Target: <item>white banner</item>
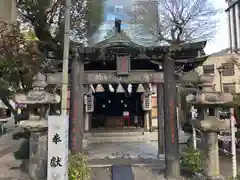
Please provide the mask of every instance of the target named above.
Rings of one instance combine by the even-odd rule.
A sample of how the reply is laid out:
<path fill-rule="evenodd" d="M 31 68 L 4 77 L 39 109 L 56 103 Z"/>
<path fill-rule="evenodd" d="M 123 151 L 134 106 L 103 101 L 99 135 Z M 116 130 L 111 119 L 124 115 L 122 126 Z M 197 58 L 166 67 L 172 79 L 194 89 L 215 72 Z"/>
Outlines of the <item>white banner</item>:
<path fill-rule="evenodd" d="M 47 180 L 68 180 L 68 137 L 69 117 L 67 116 L 49 116 L 48 119 L 48 171 Z"/>

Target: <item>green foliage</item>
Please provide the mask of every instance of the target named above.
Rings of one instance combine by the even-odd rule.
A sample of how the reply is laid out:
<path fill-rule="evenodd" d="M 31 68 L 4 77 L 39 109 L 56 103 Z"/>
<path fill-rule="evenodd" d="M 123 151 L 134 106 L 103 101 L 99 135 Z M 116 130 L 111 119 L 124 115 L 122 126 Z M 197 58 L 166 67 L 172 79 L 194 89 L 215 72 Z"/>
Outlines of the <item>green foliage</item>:
<path fill-rule="evenodd" d="M 41 59 L 41 54 L 38 50 L 38 47 L 35 41 L 27 41 L 24 36 L 20 31 L 19 27 L 15 24 L 11 24 L 1 21 L 0 24 L 0 97 L 6 105 L 7 99 L 13 94 L 17 92 L 26 92 L 31 88 L 32 84 L 32 78 L 36 73 L 40 71 L 41 63 L 42 57 Z"/>
<path fill-rule="evenodd" d="M 182 156 L 181 157 L 181 168 L 186 171 L 193 174 L 198 173 L 202 171 L 202 160 L 201 153 L 197 150 L 195 150 L 191 147 L 193 146 L 190 146 L 186 148 Z"/>
<path fill-rule="evenodd" d="M 57 46 L 63 42 L 64 26 L 64 7 L 65 1 L 59 0 L 51 1 L 53 0 L 17 0 L 17 8 L 22 21 L 30 24 L 33 28 L 38 39 L 43 42 Z M 104 0 L 72 0 L 71 5 L 71 31 L 72 39 L 77 42 L 82 41 L 88 36 L 88 37 L 92 35 L 97 31 L 99 26 L 102 22 L 103 18 L 103 4 Z"/>
<path fill-rule="evenodd" d="M 240 180 L 240 174 L 236 174 L 238 175 L 234 178 L 232 177 L 228 180 Z"/>
<path fill-rule="evenodd" d="M 30 159 L 29 158 L 29 141 L 27 140 L 23 142 L 20 147 L 18 151 L 14 152 L 14 156 L 16 160 Z"/>
<path fill-rule="evenodd" d="M 37 41 L 38 39 L 34 31 L 30 30 L 26 31 L 25 33 L 23 33 L 26 40 L 33 41 Z"/>
<path fill-rule="evenodd" d="M 69 180 L 89 180 L 90 178 L 90 168 L 88 168 L 87 164 L 87 160 L 85 156 L 82 154 L 73 154 L 75 155 L 71 155 L 69 159 Z"/>

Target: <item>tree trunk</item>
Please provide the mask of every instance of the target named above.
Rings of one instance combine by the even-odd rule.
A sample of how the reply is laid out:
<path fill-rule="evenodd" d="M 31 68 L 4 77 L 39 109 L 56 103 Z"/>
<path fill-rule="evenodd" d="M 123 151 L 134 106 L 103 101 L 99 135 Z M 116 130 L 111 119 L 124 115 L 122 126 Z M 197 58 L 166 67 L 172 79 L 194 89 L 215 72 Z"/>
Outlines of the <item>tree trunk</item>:
<path fill-rule="evenodd" d="M 1 95 L 0 97 L 3 103 L 5 104 L 15 117 L 17 116 L 17 112 L 12 106 L 9 101 L 9 100 L 5 95 Z"/>

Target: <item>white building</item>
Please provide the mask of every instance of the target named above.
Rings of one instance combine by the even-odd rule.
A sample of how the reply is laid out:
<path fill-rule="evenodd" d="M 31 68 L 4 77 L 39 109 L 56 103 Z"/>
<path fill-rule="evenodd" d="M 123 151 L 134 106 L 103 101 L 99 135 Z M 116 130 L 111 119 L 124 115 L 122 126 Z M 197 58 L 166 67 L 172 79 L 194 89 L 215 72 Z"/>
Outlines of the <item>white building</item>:
<path fill-rule="evenodd" d="M 228 20 L 229 38 L 229 46 L 231 51 L 237 50 L 240 49 L 240 0 L 226 0 L 227 5 L 228 3 L 228 9 L 227 7 L 226 12 L 228 15 Z"/>

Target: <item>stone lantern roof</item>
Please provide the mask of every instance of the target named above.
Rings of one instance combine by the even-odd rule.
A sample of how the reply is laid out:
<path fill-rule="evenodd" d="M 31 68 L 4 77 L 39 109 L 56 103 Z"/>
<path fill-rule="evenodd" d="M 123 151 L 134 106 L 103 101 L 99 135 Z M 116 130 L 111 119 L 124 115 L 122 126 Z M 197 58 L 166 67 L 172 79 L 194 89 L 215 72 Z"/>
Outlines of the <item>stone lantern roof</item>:
<path fill-rule="evenodd" d="M 59 103 L 60 101 L 60 96 L 56 94 L 51 94 L 45 91 L 44 89 L 47 85 L 46 81 L 46 77 L 43 74 L 39 73 L 37 75 L 33 77 L 34 80 L 33 85 L 33 89 L 31 90 L 26 94 L 16 94 L 15 99 L 15 100 L 17 103 L 26 104 L 50 104 Z"/>

